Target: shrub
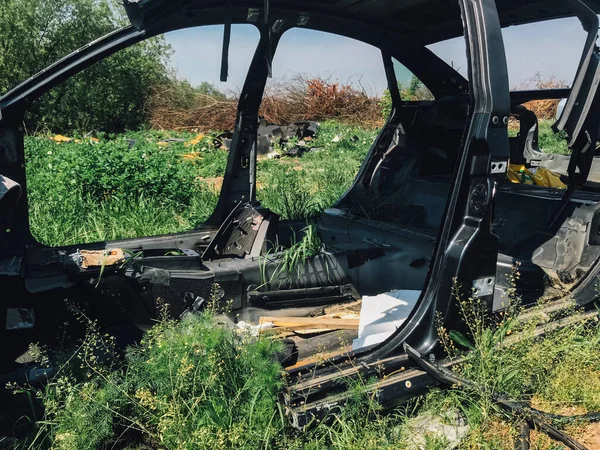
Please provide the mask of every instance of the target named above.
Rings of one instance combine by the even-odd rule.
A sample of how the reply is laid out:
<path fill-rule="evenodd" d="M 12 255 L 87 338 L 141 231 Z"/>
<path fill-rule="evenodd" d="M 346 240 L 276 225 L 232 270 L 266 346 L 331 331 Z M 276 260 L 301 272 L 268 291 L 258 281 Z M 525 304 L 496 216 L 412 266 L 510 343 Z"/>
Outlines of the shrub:
<path fill-rule="evenodd" d="M 161 36 L 134 45 L 115 54 L 97 63 L 59 85 L 34 102 L 26 117 L 26 125 L 29 131 L 50 131 L 61 133 L 100 131 L 109 132 L 124 132 L 125 130 L 138 129 L 146 125 L 149 119 L 148 100 L 155 85 L 171 82 L 166 69 L 170 49 Z"/>
<path fill-rule="evenodd" d="M 414 75 L 412 75 L 411 80 L 407 87 L 405 87 L 400 83 L 398 83 L 398 87 L 402 101 L 419 101 L 434 100 L 434 97 L 427 87 Z M 387 119 L 391 113 L 392 103 L 391 95 L 389 89 L 386 89 L 380 101 L 381 112 L 384 119 Z"/>
<path fill-rule="evenodd" d="M 44 447 L 68 450 L 112 448 L 125 445 L 133 440 L 155 448 L 184 449 L 266 448 L 281 427 L 277 405 L 277 393 L 281 384 L 280 367 L 275 357 L 280 345 L 269 339 L 246 340 L 225 327 L 216 325 L 211 312 L 201 315 L 189 315 L 179 323 L 165 319 L 149 331 L 139 346 L 129 348 L 123 360 L 100 358 L 96 354 L 115 354 L 113 341 L 102 336 L 92 323 L 84 341 L 74 353 L 65 352 L 59 357 L 69 362 L 41 394 L 46 411 L 44 420 L 38 424 L 41 429 L 38 440 L 44 440 Z"/>

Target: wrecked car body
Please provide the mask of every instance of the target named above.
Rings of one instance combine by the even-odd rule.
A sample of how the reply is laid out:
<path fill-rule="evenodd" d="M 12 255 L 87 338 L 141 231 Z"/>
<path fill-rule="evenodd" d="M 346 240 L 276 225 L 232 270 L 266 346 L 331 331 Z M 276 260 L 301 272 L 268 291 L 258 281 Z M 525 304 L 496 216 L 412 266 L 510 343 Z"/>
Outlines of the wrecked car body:
<path fill-rule="evenodd" d="M 589 182 L 600 123 L 600 101 L 596 92 L 600 56 L 596 47 L 598 2 L 573 0 L 524 1 L 482 0 L 395 2 L 366 1 L 304 2 L 300 7 L 288 1 L 248 2 L 175 1 L 146 0 L 124 2 L 132 25 L 90 44 L 0 97 L 0 281 L 3 290 L 0 314 L 8 319 L 1 331 L 0 371 L 7 376 L 46 376 L 17 361 L 32 342 L 54 342 L 57 325 L 70 320 L 64 299 L 83 304 L 107 331 L 122 338 L 123 345 L 137 341 L 157 316 L 157 298 L 169 304 L 173 317 L 202 309 L 218 284 L 217 300 L 230 307 L 230 322 L 310 332 L 292 336 L 296 355 L 287 359 L 289 382 L 283 397 L 292 423 L 299 429 L 345 404 L 348 386 L 340 377 L 379 378 L 373 389 L 382 405 L 393 405 L 419 395 L 439 381 L 415 362 L 414 353 L 441 358 L 435 320 L 456 326 L 457 313 L 453 287 L 457 281 L 465 294 L 475 296 L 492 315 L 505 307 L 511 269 L 519 264 L 521 275 L 515 288 L 527 306 L 543 296 L 555 310 L 568 295 L 581 307 L 591 307 L 597 297 L 596 286 L 600 255 L 600 191 Z M 262 36 L 244 85 L 231 138 L 223 188 L 213 215 L 198 229 L 180 234 L 56 248 L 45 247 L 34 240 L 29 230 L 22 119 L 32 101 L 86 67 L 130 45 L 166 31 L 205 24 L 225 24 L 224 48 L 230 23 L 254 23 Z M 305 221 L 283 221 L 256 201 L 256 157 L 274 136 L 281 140 L 289 131 L 260 124 L 258 110 L 280 36 L 292 27 L 306 27 L 352 37 L 380 48 L 392 101 L 392 113 L 373 144 L 350 190 L 308 230 Z M 573 15 L 579 17 L 589 35 L 574 85 L 567 90 L 510 92 L 501 27 Z M 562 171 L 537 150 L 535 120 L 518 105 L 539 98 L 569 98 L 555 127 L 566 132 L 572 153 Z M 506 178 L 510 163 L 547 167 L 565 175 L 566 190 L 510 183 Z M 464 33 L 469 55 L 469 82 L 428 50 L 426 45 Z M 393 69 L 392 56 L 407 66 L 428 86 L 437 100 L 418 102 L 402 101 Z M 301 259 L 292 271 L 281 268 L 282 253 L 308 232 L 316 232 L 323 247 Z M 509 142 L 507 128 L 510 115 L 521 117 L 521 136 Z M 310 136 L 317 128 L 310 122 L 292 127 L 293 135 Z M 341 330 L 352 344 L 339 352 L 339 337 L 318 330 Z M 323 346 L 333 351 L 323 362 L 314 357 Z M 223 51 L 222 76 L 227 77 L 227 51 Z M 392 308 L 400 314 L 387 316 Z"/>

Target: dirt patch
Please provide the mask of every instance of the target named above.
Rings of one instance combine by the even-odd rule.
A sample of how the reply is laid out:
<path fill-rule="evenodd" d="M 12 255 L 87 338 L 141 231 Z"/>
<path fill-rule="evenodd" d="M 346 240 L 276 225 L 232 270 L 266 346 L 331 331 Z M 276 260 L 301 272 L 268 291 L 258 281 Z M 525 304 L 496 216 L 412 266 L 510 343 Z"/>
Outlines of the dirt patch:
<path fill-rule="evenodd" d="M 549 403 L 538 396 L 534 395 L 531 399 L 531 407 L 532 407 L 541 411 L 567 416 L 571 416 L 584 414 L 588 413 L 586 409 L 580 406 L 563 406 L 559 408 L 554 407 Z"/>
<path fill-rule="evenodd" d="M 600 450 L 600 423 L 592 423 L 587 425 L 583 428 L 579 442 L 586 447 L 591 450 Z"/>
<path fill-rule="evenodd" d="M 221 191 L 223 183 L 224 177 L 208 177 L 204 178 L 198 178 L 202 181 L 212 190 L 218 193 Z"/>

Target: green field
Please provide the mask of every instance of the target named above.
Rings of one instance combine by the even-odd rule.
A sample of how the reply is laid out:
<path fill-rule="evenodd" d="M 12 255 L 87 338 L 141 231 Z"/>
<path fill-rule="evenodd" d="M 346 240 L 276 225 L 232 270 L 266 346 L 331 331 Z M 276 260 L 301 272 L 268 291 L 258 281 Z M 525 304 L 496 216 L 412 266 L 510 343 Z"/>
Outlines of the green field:
<path fill-rule="evenodd" d="M 197 135 L 183 132 L 146 131 L 103 136 L 96 142 L 83 138 L 78 142 L 55 142 L 51 136 L 26 137 L 26 164 L 32 233 L 41 243 L 54 246 L 166 234 L 188 231 L 203 223 L 212 212 L 216 204 L 228 156 L 227 151 L 215 147 L 210 133 L 193 145 L 188 144 Z M 284 219 L 315 217 L 336 202 L 350 186 L 378 131 L 344 125 L 334 121 L 322 123 L 318 136 L 308 145 L 322 150 L 303 154 L 301 158 L 283 156 L 279 159 L 258 158 L 258 199 Z M 548 123 L 541 121 L 539 147 L 548 153 L 566 153 L 567 149 L 563 139 L 553 134 Z M 185 142 L 164 142 L 170 139 L 180 139 Z"/>
<path fill-rule="evenodd" d="M 81 142 L 55 142 L 48 136 L 26 137 L 26 164 L 32 233 L 43 244 L 54 246 L 173 233 L 190 230 L 204 222 L 214 209 L 227 162 L 228 151 L 215 148 L 212 137 L 207 135 L 197 143 L 189 144 L 196 136 L 190 133 L 148 131 L 101 137 L 98 143 L 82 137 Z M 287 219 L 315 216 L 334 203 L 350 186 L 376 135 L 377 130 L 348 127 L 334 122 L 325 122 L 316 138 L 309 145 L 322 151 L 305 153 L 301 158 L 258 159 L 258 196 L 264 205 Z M 182 139 L 187 142 L 163 142 L 169 139 Z"/>
<path fill-rule="evenodd" d="M 596 356 L 600 343 L 600 328 L 597 322 L 579 323 L 537 338 L 533 330 L 543 316 L 524 322 L 517 319 L 518 299 L 513 299 L 513 306 L 500 322 L 487 316 L 480 304 L 457 298 L 468 333 L 462 335 L 452 330 L 437 329 L 441 342 L 450 356 L 455 357 L 467 348 L 472 350 L 469 357 L 453 369 L 485 388 L 480 393 L 459 389 L 435 390 L 394 411 L 382 411 L 371 392 L 365 389 L 369 380 L 345 380 L 351 393 L 350 402 L 342 409 L 335 409 L 330 421 L 315 424 L 303 432 L 291 429 L 277 394 L 284 383 L 275 355 L 281 347 L 267 336 L 254 338 L 217 325 L 210 309 L 199 316 L 191 315 L 178 322 L 164 318 L 147 333 L 140 345 L 131 347 L 122 358 L 105 358 L 98 355 L 115 354 L 114 339 L 100 333 L 95 323 L 75 311 L 76 317 L 89 328 L 86 338 L 75 347 L 55 353 L 38 348 L 30 351 L 40 364 L 57 368 L 56 376 L 45 386 L 9 386 L 18 394 L 38 398 L 46 408 L 43 417 L 31 412 L 24 420 L 36 421 L 36 426 L 29 437 L 0 448 L 74 450 L 128 449 L 132 450 L 261 449 L 362 449 L 366 450 L 415 449 L 441 450 L 448 448 L 450 435 L 459 415 L 462 419 L 459 449 L 513 450 L 520 419 L 501 410 L 491 398 L 498 391 L 547 412 L 571 415 L 600 410 L 600 359 Z M 566 424 L 557 421 L 553 424 L 592 448 L 597 430 L 596 424 L 580 421 Z M 541 433 L 532 432 L 532 449 L 555 450 L 562 448 Z M 506 345 L 517 332 L 524 339 Z M 424 432 L 424 424 L 438 423 L 434 428 Z"/>

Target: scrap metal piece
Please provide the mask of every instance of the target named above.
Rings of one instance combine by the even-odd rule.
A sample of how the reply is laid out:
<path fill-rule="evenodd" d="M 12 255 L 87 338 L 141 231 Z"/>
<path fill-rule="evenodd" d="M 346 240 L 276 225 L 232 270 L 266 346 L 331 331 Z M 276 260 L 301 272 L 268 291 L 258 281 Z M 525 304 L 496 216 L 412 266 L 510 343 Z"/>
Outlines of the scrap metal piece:
<path fill-rule="evenodd" d="M 258 8 L 248 8 L 247 18 L 247 22 L 251 22 L 255 23 L 259 21 L 260 15 L 260 9 Z"/>
<path fill-rule="evenodd" d="M 229 66 L 229 50 L 231 38 L 231 0 L 226 0 L 226 19 L 224 25 L 224 30 L 222 50 L 221 66 L 220 79 L 221 82 L 227 82 L 228 78 Z"/>
<path fill-rule="evenodd" d="M 139 272 L 134 275 L 136 279 L 141 282 L 148 282 L 155 285 L 169 286 L 171 278 L 170 271 L 164 269 L 146 266 L 142 266 L 139 271 Z"/>
<path fill-rule="evenodd" d="M 490 173 L 492 174 L 505 173 L 508 167 L 508 162 L 507 160 L 504 160 L 500 161 L 495 161 L 491 163 L 491 168 Z"/>
<path fill-rule="evenodd" d="M 17 276 L 21 274 L 21 267 L 23 258 L 18 256 L 13 256 L 15 257 L 0 260 L 0 275 L 11 276 Z"/>
<path fill-rule="evenodd" d="M 22 193 L 22 189 L 20 184 L 4 176 L 0 175 L 0 214 L 4 214 L 13 208 L 18 202 L 20 198 Z"/>
<path fill-rule="evenodd" d="M 305 13 L 301 13 L 298 18 L 296 26 L 305 26 L 308 24 L 310 17 L 309 15 Z"/>
<path fill-rule="evenodd" d="M 473 290 L 472 291 L 474 297 L 477 298 L 486 296 L 494 294 L 495 277 L 485 277 L 478 279 L 474 280 L 472 286 Z"/>
<path fill-rule="evenodd" d="M 5 329 L 10 331 L 17 330 L 32 330 L 35 326 L 35 313 L 33 309 L 25 308 L 7 308 L 6 313 L 6 322 Z"/>

